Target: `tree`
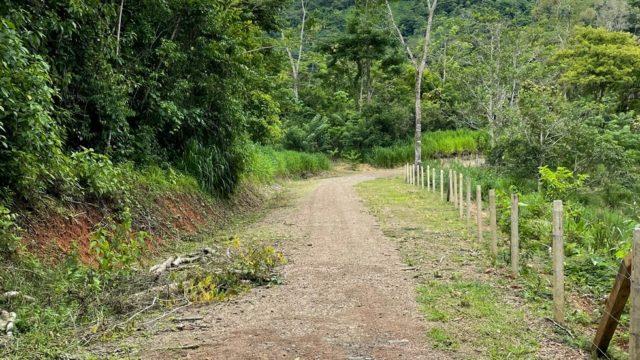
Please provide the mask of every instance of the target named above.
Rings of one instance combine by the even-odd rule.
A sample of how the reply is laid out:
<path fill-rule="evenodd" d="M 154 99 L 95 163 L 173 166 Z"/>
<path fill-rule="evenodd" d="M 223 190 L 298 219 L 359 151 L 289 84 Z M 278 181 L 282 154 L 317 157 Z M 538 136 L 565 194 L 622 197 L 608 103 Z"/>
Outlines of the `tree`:
<path fill-rule="evenodd" d="M 307 16 L 307 13 L 305 5 L 305 0 L 300 1 L 302 13 L 299 37 L 298 51 L 296 55 L 293 54 L 289 46 L 285 45 L 285 49 L 287 53 L 289 60 L 291 69 L 291 73 L 293 82 L 293 88 L 294 98 L 299 101 L 299 83 L 300 65 L 302 57 L 305 34 L 305 28 Z M 282 41 L 286 43 L 284 32 L 281 32 Z"/>
<path fill-rule="evenodd" d="M 427 11 L 428 9 L 427 22 L 422 47 L 421 55 L 418 59 L 414 54 L 395 21 L 392 9 L 388 0 L 384 0 L 388 11 L 389 18 L 397 34 L 398 38 L 404 49 L 415 70 L 415 85 L 414 89 L 415 93 L 415 165 L 421 165 L 422 161 L 422 86 L 423 76 L 426 68 L 432 29 L 434 15 L 439 0 L 427 0 Z"/>
<path fill-rule="evenodd" d="M 622 110 L 627 110 L 629 102 L 636 97 L 640 89 L 640 46 L 637 39 L 631 34 L 623 32 L 614 32 L 600 28 L 578 27 L 569 47 L 558 52 L 556 58 L 564 71 L 561 80 L 573 89 L 579 95 L 592 95 L 596 101 L 601 101 L 610 93 L 618 96 Z"/>

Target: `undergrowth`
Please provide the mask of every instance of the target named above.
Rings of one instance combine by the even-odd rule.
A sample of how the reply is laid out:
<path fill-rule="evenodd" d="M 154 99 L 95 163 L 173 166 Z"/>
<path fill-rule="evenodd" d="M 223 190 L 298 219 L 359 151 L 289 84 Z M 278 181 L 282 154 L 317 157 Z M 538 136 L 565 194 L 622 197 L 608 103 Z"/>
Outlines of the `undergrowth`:
<path fill-rule="evenodd" d="M 280 282 L 274 269 L 285 262 L 284 256 L 273 247 L 258 241 L 249 241 L 236 237 L 220 242 L 210 239 L 203 241 L 214 253 L 210 259 L 187 270 L 156 278 L 148 272 L 148 262 L 141 254 L 145 249 L 146 232 L 132 230 L 130 220 L 119 222 L 111 221 L 93 234 L 91 252 L 95 263 L 84 264 L 75 253 L 66 257 L 65 261 L 54 264 L 47 263 L 32 255 L 25 255 L 14 261 L 4 261 L 0 267 L 0 280 L 4 291 L 10 289 L 31 297 L 0 300 L 0 307 L 17 312 L 16 337 L 5 342 L 0 350 L 0 356 L 4 358 L 63 358 L 80 352 L 97 341 L 107 341 L 132 329 L 131 315 L 145 309 L 163 309 L 181 303 L 203 303 L 226 300 L 254 286 Z"/>

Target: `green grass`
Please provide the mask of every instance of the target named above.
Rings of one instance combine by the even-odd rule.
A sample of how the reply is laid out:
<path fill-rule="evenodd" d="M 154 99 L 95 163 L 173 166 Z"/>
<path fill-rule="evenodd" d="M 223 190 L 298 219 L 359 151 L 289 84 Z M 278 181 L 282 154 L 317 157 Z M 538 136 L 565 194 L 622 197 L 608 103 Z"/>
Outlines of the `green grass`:
<path fill-rule="evenodd" d="M 277 150 L 271 147 L 254 145 L 250 147 L 245 175 L 245 178 L 258 183 L 268 183 L 272 182 L 277 178 L 299 178 L 317 174 L 331 169 L 331 163 L 327 156 L 323 154 L 315 154 L 286 150 Z"/>
<path fill-rule="evenodd" d="M 450 204 L 440 201 L 440 195 L 409 186 L 399 179 L 380 179 L 362 183 L 357 186 L 358 192 L 378 220 L 385 235 L 397 243 L 404 262 L 418 269 L 417 299 L 428 326 L 426 339 L 433 348 L 452 352 L 456 358 L 534 358 L 539 348 L 539 342 L 547 336 L 541 328 L 532 324 L 527 308 L 522 306 L 521 301 L 504 284 L 504 280 L 485 275 L 484 270 L 491 265 L 491 260 L 482 253 L 487 250 L 485 244 L 475 244 L 467 238 L 466 224 L 458 219 L 457 211 Z"/>
<path fill-rule="evenodd" d="M 423 134 L 422 143 L 422 155 L 424 159 L 440 157 L 448 157 L 458 155 L 480 153 L 486 142 L 486 134 L 482 132 L 465 129 L 458 130 L 436 131 Z M 414 146 L 412 141 L 410 141 L 387 147 L 375 147 L 367 157 L 368 164 L 383 168 L 392 168 L 411 161 L 414 157 Z"/>
<path fill-rule="evenodd" d="M 436 342 L 434 347 L 439 348 L 443 344 L 452 349 L 457 349 L 464 340 L 466 346 L 476 349 L 481 349 L 489 358 L 500 359 L 512 357 L 519 358 L 526 357 L 534 353 L 538 345 L 535 337 L 529 334 L 524 311 L 510 306 L 504 306 L 503 300 L 499 298 L 501 294 L 494 286 L 477 281 L 453 281 L 448 282 L 440 281 L 432 281 L 419 287 L 419 293 L 418 300 L 427 319 L 440 323 L 437 333 L 448 335 L 437 338 L 432 337 L 433 330 L 428 333 Z M 463 329 L 472 334 L 464 334 L 460 333 Z M 457 323 L 452 327 L 451 322 Z"/>

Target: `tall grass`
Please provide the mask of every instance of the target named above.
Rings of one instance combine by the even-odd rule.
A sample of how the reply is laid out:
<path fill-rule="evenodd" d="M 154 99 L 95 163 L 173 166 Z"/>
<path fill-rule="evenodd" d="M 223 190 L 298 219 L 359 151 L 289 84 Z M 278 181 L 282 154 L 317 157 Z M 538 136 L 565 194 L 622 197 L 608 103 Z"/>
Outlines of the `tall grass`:
<path fill-rule="evenodd" d="M 255 145 L 248 146 L 248 153 L 245 174 L 245 178 L 261 183 L 268 183 L 273 181 L 277 178 L 298 178 L 316 174 L 331 169 L 331 163 L 327 156 L 317 153 L 308 153 L 285 150 L 277 150 L 271 147 Z"/>
<path fill-rule="evenodd" d="M 485 132 L 479 131 L 475 131 L 467 129 L 461 129 L 459 130 L 450 130 L 425 133 L 422 138 L 422 155 L 424 159 L 479 153 L 485 146 L 487 137 Z M 390 168 L 412 161 L 414 157 L 414 146 L 411 140 L 388 147 L 375 147 L 371 152 L 367 158 L 367 162 L 377 167 Z"/>

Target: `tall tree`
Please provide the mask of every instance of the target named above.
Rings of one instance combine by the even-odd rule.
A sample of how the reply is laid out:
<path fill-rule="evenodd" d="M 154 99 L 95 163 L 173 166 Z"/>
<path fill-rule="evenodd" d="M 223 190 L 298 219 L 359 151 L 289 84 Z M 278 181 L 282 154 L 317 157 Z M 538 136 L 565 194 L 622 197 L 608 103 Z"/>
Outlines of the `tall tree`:
<path fill-rule="evenodd" d="M 300 65 L 302 57 L 304 41 L 307 13 L 305 4 L 305 0 L 300 0 L 302 14 L 299 37 L 298 51 L 295 57 L 289 46 L 285 45 L 285 49 L 287 53 L 291 67 L 291 71 L 293 83 L 293 89 L 294 97 L 297 101 L 299 98 L 299 77 Z M 285 42 L 285 36 L 283 31 L 281 34 L 283 42 Z"/>
<path fill-rule="evenodd" d="M 426 67 L 432 29 L 433 19 L 438 2 L 438 0 L 427 0 L 427 11 L 428 9 L 427 22 L 422 47 L 421 55 L 419 58 L 415 56 L 409 45 L 395 21 L 392 9 L 388 1 L 389 0 L 385 0 L 385 4 L 387 8 L 390 20 L 397 34 L 398 38 L 404 49 L 415 70 L 415 88 L 414 86 L 415 95 L 415 164 L 419 166 L 422 162 L 422 140 L 422 83 L 423 77 Z"/>

